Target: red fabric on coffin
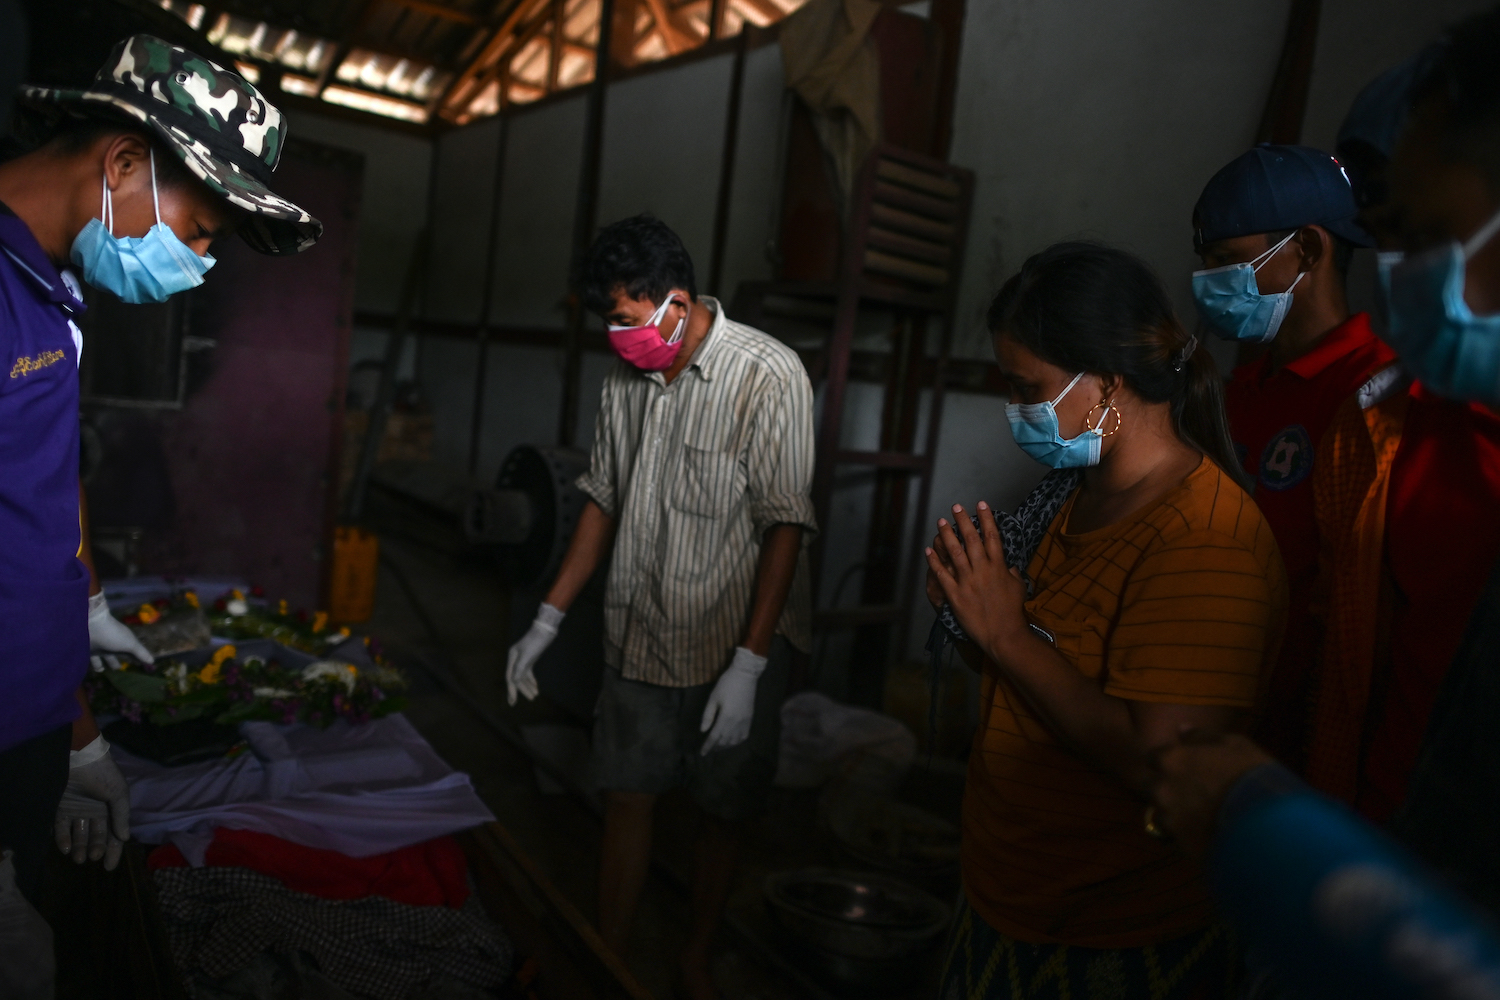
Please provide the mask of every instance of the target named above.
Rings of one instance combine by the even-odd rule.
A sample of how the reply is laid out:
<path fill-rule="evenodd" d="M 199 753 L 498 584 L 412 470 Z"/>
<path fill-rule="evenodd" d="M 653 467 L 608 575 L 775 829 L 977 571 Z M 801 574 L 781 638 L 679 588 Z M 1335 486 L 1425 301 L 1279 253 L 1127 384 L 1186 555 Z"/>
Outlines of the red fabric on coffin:
<path fill-rule="evenodd" d="M 466 857 L 452 836 L 445 836 L 380 855 L 356 858 L 332 851 L 305 847 L 259 831 L 218 828 L 205 854 L 206 866 L 244 867 L 278 879 L 291 890 L 328 899 L 343 900 L 379 896 L 410 905 L 445 905 L 456 909 L 462 907 L 469 894 Z M 184 867 L 189 864 L 175 845 L 169 843 L 150 853 L 147 868 Z"/>

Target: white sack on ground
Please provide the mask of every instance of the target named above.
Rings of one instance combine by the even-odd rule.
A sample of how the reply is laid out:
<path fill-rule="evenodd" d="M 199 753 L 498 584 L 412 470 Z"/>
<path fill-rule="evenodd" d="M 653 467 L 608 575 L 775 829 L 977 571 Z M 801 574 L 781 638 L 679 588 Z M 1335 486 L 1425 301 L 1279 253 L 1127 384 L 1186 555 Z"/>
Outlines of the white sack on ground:
<path fill-rule="evenodd" d="M 893 792 L 909 770 L 916 755 L 916 736 L 898 720 L 873 710 L 844 705 L 818 692 L 805 692 L 789 698 L 781 708 L 782 728 L 776 784 L 783 787 L 804 788 L 815 787 L 836 776 L 880 792 Z"/>

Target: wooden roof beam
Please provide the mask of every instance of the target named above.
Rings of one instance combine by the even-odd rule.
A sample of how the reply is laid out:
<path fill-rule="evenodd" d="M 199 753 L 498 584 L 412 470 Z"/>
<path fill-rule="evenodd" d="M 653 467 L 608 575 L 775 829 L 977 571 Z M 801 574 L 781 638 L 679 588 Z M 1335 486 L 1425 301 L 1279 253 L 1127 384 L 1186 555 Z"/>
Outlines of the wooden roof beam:
<path fill-rule="evenodd" d="M 544 14 L 536 17 L 517 32 L 510 36 L 508 45 L 503 48 L 494 60 L 474 81 L 464 102 L 451 101 L 444 106 L 446 113 L 457 116 L 464 113 L 468 103 L 482 94 L 489 84 L 505 76 L 509 71 L 511 60 L 523 50 L 550 22 L 550 17 Z M 551 0 L 535 0 L 533 6 L 539 9 Z M 518 80 L 511 80 L 515 84 L 534 86 Z"/>
<path fill-rule="evenodd" d="M 461 107 L 478 93 L 480 80 L 508 48 L 517 28 L 525 17 L 546 4 L 549 0 L 517 0 L 493 30 L 488 39 L 474 58 L 455 78 L 449 86 L 437 100 L 436 107 L 440 113 L 447 114 L 457 107 Z"/>
<path fill-rule="evenodd" d="M 353 40 L 357 35 L 362 34 L 374 7 L 374 0 L 361 0 L 357 12 L 335 47 L 328 60 L 319 71 L 316 80 L 316 97 L 321 98 L 324 92 L 351 49 Z"/>
<path fill-rule="evenodd" d="M 565 45 L 566 0 L 552 0 L 552 7 L 550 37 L 550 47 L 547 90 L 549 93 L 558 89 L 559 72 Z"/>
<path fill-rule="evenodd" d="M 646 0 L 647 5 L 670 54 L 675 55 L 696 46 L 700 39 L 681 28 L 670 15 L 666 6 L 666 0 Z"/>
<path fill-rule="evenodd" d="M 391 2 L 415 12 L 424 13 L 459 24 L 476 27 L 485 24 L 483 20 L 471 13 L 427 0 L 389 0 Z"/>
<path fill-rule="evenodd" d="M 746 14 L 747 10 L 756 12 L 769 22 L 779 21 L 787 16 L 785 11 L 771 0 L 729 0 L 730 4 L 738 9 L 742 17 L 746 20 L 755 23 L 755 19 Z"/>

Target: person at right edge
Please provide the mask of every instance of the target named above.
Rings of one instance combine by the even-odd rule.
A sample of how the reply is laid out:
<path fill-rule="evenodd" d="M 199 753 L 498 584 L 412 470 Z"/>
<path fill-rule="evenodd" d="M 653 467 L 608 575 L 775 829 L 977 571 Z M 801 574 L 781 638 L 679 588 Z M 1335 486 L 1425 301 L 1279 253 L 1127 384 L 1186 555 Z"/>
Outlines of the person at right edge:
<path fill-rule="evenodd" d="M 1495 835 L 1500 828 L 1500 668 L 1500 565 L 1494 565 L 1440 685 L 1402 805 L 1390 823 L 1394 840 L 1341 804 L 1304 784 L 1244 737 L 1185 733 L 1177 744 L 1158 753 L 1153 815 L 1145 817 L 1209 863 L 1218 902 L 1249 944 L 1251 960 L 1276 973 L 1295 996 L 1341 996 L 1397 1000 L 1465 1000 L 1500 997 L 1500 856 Z M 1390 103 L 1387 122 L 1366 134 L 1401 134 L 1380 174 L 1388 188 L 1366 214 L 1381 250 L 1380 275 L 1390 342 L 1411 374 L 1439 397 L 1492 409 L 1500 405 L 1500 74 L 1499 6 L 1457 25 L 1419 61 L 1408 95 Z M 1427 544 L 1437 551 L 1468 548 L 1468 539 L 1434 523 Z"/>
<path fill-rule="evenodd" d="M 1193 293 L 1200 316 L 1212 334 L 1238 344 L 1241 359 L 1226 388 L 1226 408 L 1236 452 L 1253 483 L 1256 503 L 1274 532 L 1286 568 L 1290 600 L 1286 636 L 1271 679 L 1266 709 L 1256 727 L 1255 737 L 1300 774 L 1305 762 L 1313 683 L 1323 638 L 1315 610 L 1320 548 L 1312 469 L 1335 458 L 1324 451 L 1321 441 L 1340 405 L 1367 386 L 1391 379 L 1395 353 L 1375 336 L 1367 313 L 1350 314 L 1345 282 L 1354 247 L 1371 245 L 1356 219 L 1358 208 L 1348 175 L 1333 156 L 1309 147 L 1263 144 L 1237 157 L 1208 180 L 1193 211 L 1194 246 L 1205 267 L 1193 275 Z"/>
<path fill-rule="evenodd" d="M 1227 996 L 1239 969 L 1232 937 L 1216 917 L 1201 867 L 1171 845 L 1154 840 L 1140 823 L 1151 781 L 1150 752 L 1175 741 L 1182 726 L 1220 733 L 1244 728 L 1263 694 L 1286 614 L 1286 581 L 1272 531 L 1243 486 L 1223 413 L 1221 384 L 1213 359 L 1178 322 L 1161 282 L 1148 266 L 1125 251 L 1090 243 L 1061 243 L 1031 257 L 1003 287 L 988 311 L 995 355 L 1014 397 L 1006 411 L 1016 443 L 1034 460 L 1058 470 L 1079 470 L 1078 485 L 1057 510 L 1021 578 L 1007 569 L 1002 541 L 986 503 L 978 504 L 982 537 L 958 505 L 928 552 L 928 598 L 943 615 L 945 603 L 965 634 L 959 655 L 981 675 L 981 719 L 969 757 L 961 824 L 962 905 L 939 993 L 942 1000 L 1216 1000 Z"/>

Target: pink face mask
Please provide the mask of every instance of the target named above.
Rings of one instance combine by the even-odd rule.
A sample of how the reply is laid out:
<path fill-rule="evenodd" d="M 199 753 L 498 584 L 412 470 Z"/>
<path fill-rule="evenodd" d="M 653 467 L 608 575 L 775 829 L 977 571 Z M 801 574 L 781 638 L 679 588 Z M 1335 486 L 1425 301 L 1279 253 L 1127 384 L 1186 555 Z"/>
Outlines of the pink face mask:
<path fill-rule="evenodd" d="M 681 338 L 685 328 L 686 317 L 680 320 L 670 340 L 663 338 L 658 325 L 674 298 L 670 293 L 650 319 L 647 325 L 636 327 L 608 326 L 608 340 L 614 351 L 626 362 L 643 371 L 664 371 L 672 365 L 682 346 Z"/>

